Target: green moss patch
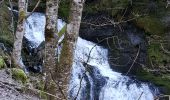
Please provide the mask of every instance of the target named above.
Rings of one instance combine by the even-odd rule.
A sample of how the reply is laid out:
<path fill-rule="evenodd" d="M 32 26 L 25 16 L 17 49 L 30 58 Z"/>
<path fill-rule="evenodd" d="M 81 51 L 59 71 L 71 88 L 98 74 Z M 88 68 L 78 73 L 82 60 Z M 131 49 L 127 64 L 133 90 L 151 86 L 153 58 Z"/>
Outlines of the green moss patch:
<path fill-rule="evenodd" d="M 153 65 L 162 66 L 165 62 L 169 63 L 170 61 L 170 56 L 164 53 L 161 48 L 160 43 L 151 43 L 148 48 L 148 53 L 150 60 L 153 60 L 151 61 L 155 64 Z"/>
<path fill-rule="evenodd" d="M 58 34 L 59 39 L 66 31 L 66 25 L 64 25 L 64 26 L 58 33 Z"/>
<path fill-rule="evenodd" d="M 5 63 L 3 58 L 4 57 L 0 56 L 0 69 L 1 69 L 5 67 Z"/>
<path fill-rule="evenodd" d="M 145 17 L 141 17 L 136 20 L 136 25 L 141 28 L 145 30 L 145 32 L 148 32 L 154 35 L 154 34 L 157 35 L 161 35 L 165 33 L 166 28 L 160 20 L 161 19 L 156 18 L 152 16 L 153 17 L 149 16 L 143 16 Z"/>
<path fill-rule="evenodd" d="M 17 80 L 20 81 L 25 84 L 27 81 L 28 77 L 27 76 L 22 69 L 14 68 L 13 67 L 11 71 L 12 73 L 12 77 Z"/>
<path fill-rule="evenodd" d="M 109 15 L 115 16 L 118 12 L 124 9 L 130 4 L 129 0 L 99 0 L 101 1 L 97 1 L 93 3 L 86 4 L 84 8 L 84 10 L 85 12 L 94 14 L 98 12 L 104 11 L 109 13 Z"/>
<path fill-rule="evenodd" d="M 157 86 L 161 87 L 161 88 L 165 90 L 163 91 L 167 94 L 170 94 L 170 79 L 168 77 L 158 76 L 157 76 L 152 73 L 142 70 L 139 70 L 141 71 L 136 74 L 138 79 L 150 82 L 156 85 Z"/>

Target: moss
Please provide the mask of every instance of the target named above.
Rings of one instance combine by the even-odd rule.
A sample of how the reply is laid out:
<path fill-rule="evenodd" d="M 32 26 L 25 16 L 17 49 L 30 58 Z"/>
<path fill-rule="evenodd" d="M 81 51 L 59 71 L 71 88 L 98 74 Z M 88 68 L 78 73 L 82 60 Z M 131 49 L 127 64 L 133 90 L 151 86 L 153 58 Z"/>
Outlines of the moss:
<path fill-rule="evenodd" d="M 23 84 L 27 83 L 28 79 L 27 76 L 22 69 L 14 68 L 13 67 L 11 71 L 12 73 L 12 77 L 17 80 L 22 82 Z"/>
<path fill-rule="evenodd" d="M 170 56 L 164 53 L 161 48 L 160 45 L 160 43 L 151 43 L 148 48 L 148 54 L 150 59 L 150 61 L 151 59 L 154 64 L 155 65 L 160 66 L 164 64 L 164 62 L 170 62 Z"/>
<path fill-rule="evenodd" d="M 141 80 L 150 82 L 156 85 L 157 86 L 158 86 L 163 89 L 164 89 L 165 94 L 170 94 L 170 84 L 169 86 L 170 82 L 170 79 L 168 77 L 158 76 L 157 76 L 152 73 L 148 72 L 144 70 L 140 70 L 136 75 L 137 75 L 137 79 L 138 78 Z"/>
<path fill-rule="evenodd" d="M 3 58 L 4 57 L 0 56 L 0 69 L 1 69 L 5 67 L 5 63 Z"/>
<path fill-rule="evenodd" d="M 60 38 L 66 31 L 66 24 L 58 33 L 58 37 Z"/>
<path fill-rule="evenodd" d="M 85 12 L 94 14 L 98 12 L 104 11 L 109 13 L 109 15 L 115 16 L 117 13 L 123 9 L 125 9 L 129 4 L 130 3 L 129 0 L 99 0 L 101 1 L 97 1 L 92 3 L 87 3 L 85 6 L 84 10 Z"/>
<path fill-rule="evenodd" d="M 26 12 L 23 10 L 24 11 L 20 11 L 19 14 L 19 22 L 23 20 L 26 16 Z"/>
<path fill-rule="evenodd" d="M 157 18 L 152 16 L 143 16 L 145 17 L 141 17 L 136 20 L 136 25 L 141 28 L 145 30 L 145 32 L 148 32 L 154 35 L 161 35 L 165 33 L 165 30 L 166 28 L 160 20 L 160 19 Z"/>
<path fill-rule="evenodd" d="M 156 43 L 152 44 L 151 44 L 148 49 L 148 52 L 149 56 L 151 59 L 152 61 L 154 59 L 157 63 L 162 61 L 162 56 L 161 58 L 162 54 L 160 52 L 159 44 L 154 44 Z"/>

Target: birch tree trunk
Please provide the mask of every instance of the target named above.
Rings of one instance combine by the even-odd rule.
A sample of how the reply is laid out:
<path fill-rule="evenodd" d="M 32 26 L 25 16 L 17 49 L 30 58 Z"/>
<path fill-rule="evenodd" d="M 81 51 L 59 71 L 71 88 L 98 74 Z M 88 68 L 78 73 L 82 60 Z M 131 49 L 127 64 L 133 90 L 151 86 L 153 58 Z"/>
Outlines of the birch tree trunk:
<path fill-rule="evenodd" d="M 55 49 L 57 44 L 58 39 L 57 38 L 57 27 L 58 11 L 58 6 L 59 0 L 46 0 L 46 19 L 45 36 L 45 57 L 44 62 L 45 60 L 44 65 L 44 72 L 46 73 L 45 86 L 45 90 L 51 94 L 55 95 L 55 97 L 58 93 L 57 92 L 57 87 L 55 82 L 54 82 L 55 77 L 54 73 L 55 73 L 57 65 L 56 67 L 57 58 L 55 57 L 57 57 Z M 58 100 L 58 98 L 51 96 L 47 96 L 47 99 L 50 100 Z"/>
<path fill-rule="evenodd" d="M 59 61 L 59 66 L 57 67 L 57 71 L 56 75 L 58 79 L 58 82 L 60 87 L 63 91 L 65 95 L 67 98 L 69 97 L 68 94 L 68 87 L 70 79 L 71 69 L 72 68 L 74 52 L 76 44 L 77 39 L 79 35 L 79 31 L 81 20 L 83 8 L 84 0 L 71 0 L 71 5 L 69 17 L 69 24 L 68 22 L 67 27 L 65 37 L 63 41 L 63 46 Z M 70 99 L 72 100 L 74 98 L 69 98 Z M 62 95 L 59 96 L 62 98 Z"/>
<path fill-rule="evenodd" d="M 19 16 L 18 20 L 17 29 L 15 35 L 14 45 L 13 48 L 13 52 L 12 56 L 14 64 L 16 67 L 20 67 L 20 68 L 24 69 L 24 65 L 23 65 L 21 57 L 22 43 L 23 38 L 25 31 L 25 24 L 24 26 L 26 14 L 27 9 L 25 8 L 27 8 L 26 5 L 26 0 L 18 0 Z"/>

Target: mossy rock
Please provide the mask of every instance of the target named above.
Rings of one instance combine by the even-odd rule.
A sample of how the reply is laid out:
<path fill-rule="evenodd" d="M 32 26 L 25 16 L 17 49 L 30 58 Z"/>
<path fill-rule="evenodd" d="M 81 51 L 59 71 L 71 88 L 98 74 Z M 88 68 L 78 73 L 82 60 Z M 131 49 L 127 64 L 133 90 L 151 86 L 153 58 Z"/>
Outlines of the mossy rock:
<path fill-rule="evenodd" d="M 5 66 L 5 62 L 2 56 L 0 56 L 0 69 L 4 68 Z"/>
<path fill-rule="evenodd" d="M 163 92 L 165 94 L 170 94 L 170 79 L 168 77 L 164 77 L 159 75 L 159 76 L 154 74 L 150 72 L 148 72 L 144 70 L 139 70 L 141 71 L 137 72 L 137 74 L 136 74 L 138 79 L 141 79 L 139 80 L 150 82 L 161 88 L 163 91 L 160 92 Z"/>
<path fill-rule="evenodd" d="M 166 26 L 162 23 L 160 19 L 153 16 L 143 16 L 145 17 L 141 17 L 136 20 L 136 25 L 140 28 L 145 30 L 145 32 L 151 33 L 153 35 L 161 35 L 165 33 L 166 31 Z"/>
<path fill-rule="evenodd" d="M 28 78 L 27 76 L 22 69 L 16 68 L 12 68 L 11 73 L 12 71 L 12 77 L 18 81 L 19 81 L 25 84 L 26 82 L 27 84 Z"/>

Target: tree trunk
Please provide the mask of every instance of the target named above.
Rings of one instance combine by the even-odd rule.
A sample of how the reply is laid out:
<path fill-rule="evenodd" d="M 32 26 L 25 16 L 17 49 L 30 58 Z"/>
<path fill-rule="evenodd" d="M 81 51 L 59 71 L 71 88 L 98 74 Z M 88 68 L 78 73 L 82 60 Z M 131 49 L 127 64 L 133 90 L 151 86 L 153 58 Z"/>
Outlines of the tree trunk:
<path fill-rule="evenodd" d="M 13 54 L 12 56 L 14 64 L 16 67 L 20 67 L 20 68 L 24 69 L 24 66 L 22 62 L 21 56 L 22 42 L 25 30 L 25 24 L 24 26 L 26 14 L 27 9 L 25 8 L 27 8 L 26 5 L 26 0 L 20 0 L 18 1 L 19 11 L 19 16 L 18 20 L 17 29 L 15 35 L 14 45 L 13 50 Z"/>
<path fill-rule="evenodd" d="M 59 61 L 59 66 L 58 66 L 56 75 L 58 80 L 59 85 L 61 89 L 67 98 L 69 97 L 68 94 L 68 87 L 70 79 L 70 74 L 73 62 L 73 59 L 75 47 L 77 39 L 79 35 L 79 31 L 81 20 L 83 8 L 84 0 L 72 0 L 71 3 L 70 13 L 69 18 L 69 23 L 67 24 L 67 28 L 64 40 L 63 41 L 63 46 Z M 72 100 L 74 98 L 68 98 Z M 62 99 L 62 94 L 61 97 Z"/>
<path fill-rule="evenodd" d="M 57 47 L 57 40 L 58 42 L 57 35 L 57 27 L 58 11 L 58 6 L 59 0 L 47 0 L 46 3 L 46 19 L 45 36 L 45 53 L 44 72 L 46 73 L 45 86 L 45 90 L 51 94 L 55 95 L 56 97 L 57 93 L 57 87 L 55 81 L 54 83 L 55 79 L 55 78 L 54 74 L 56 70 L 56 64 L 57 60 L 56 56 L 57 57 L 55 48 Z M 60 99 L 53 96 L 47 96 L 47 99 L 50 100 L 57 100 Z"/>

